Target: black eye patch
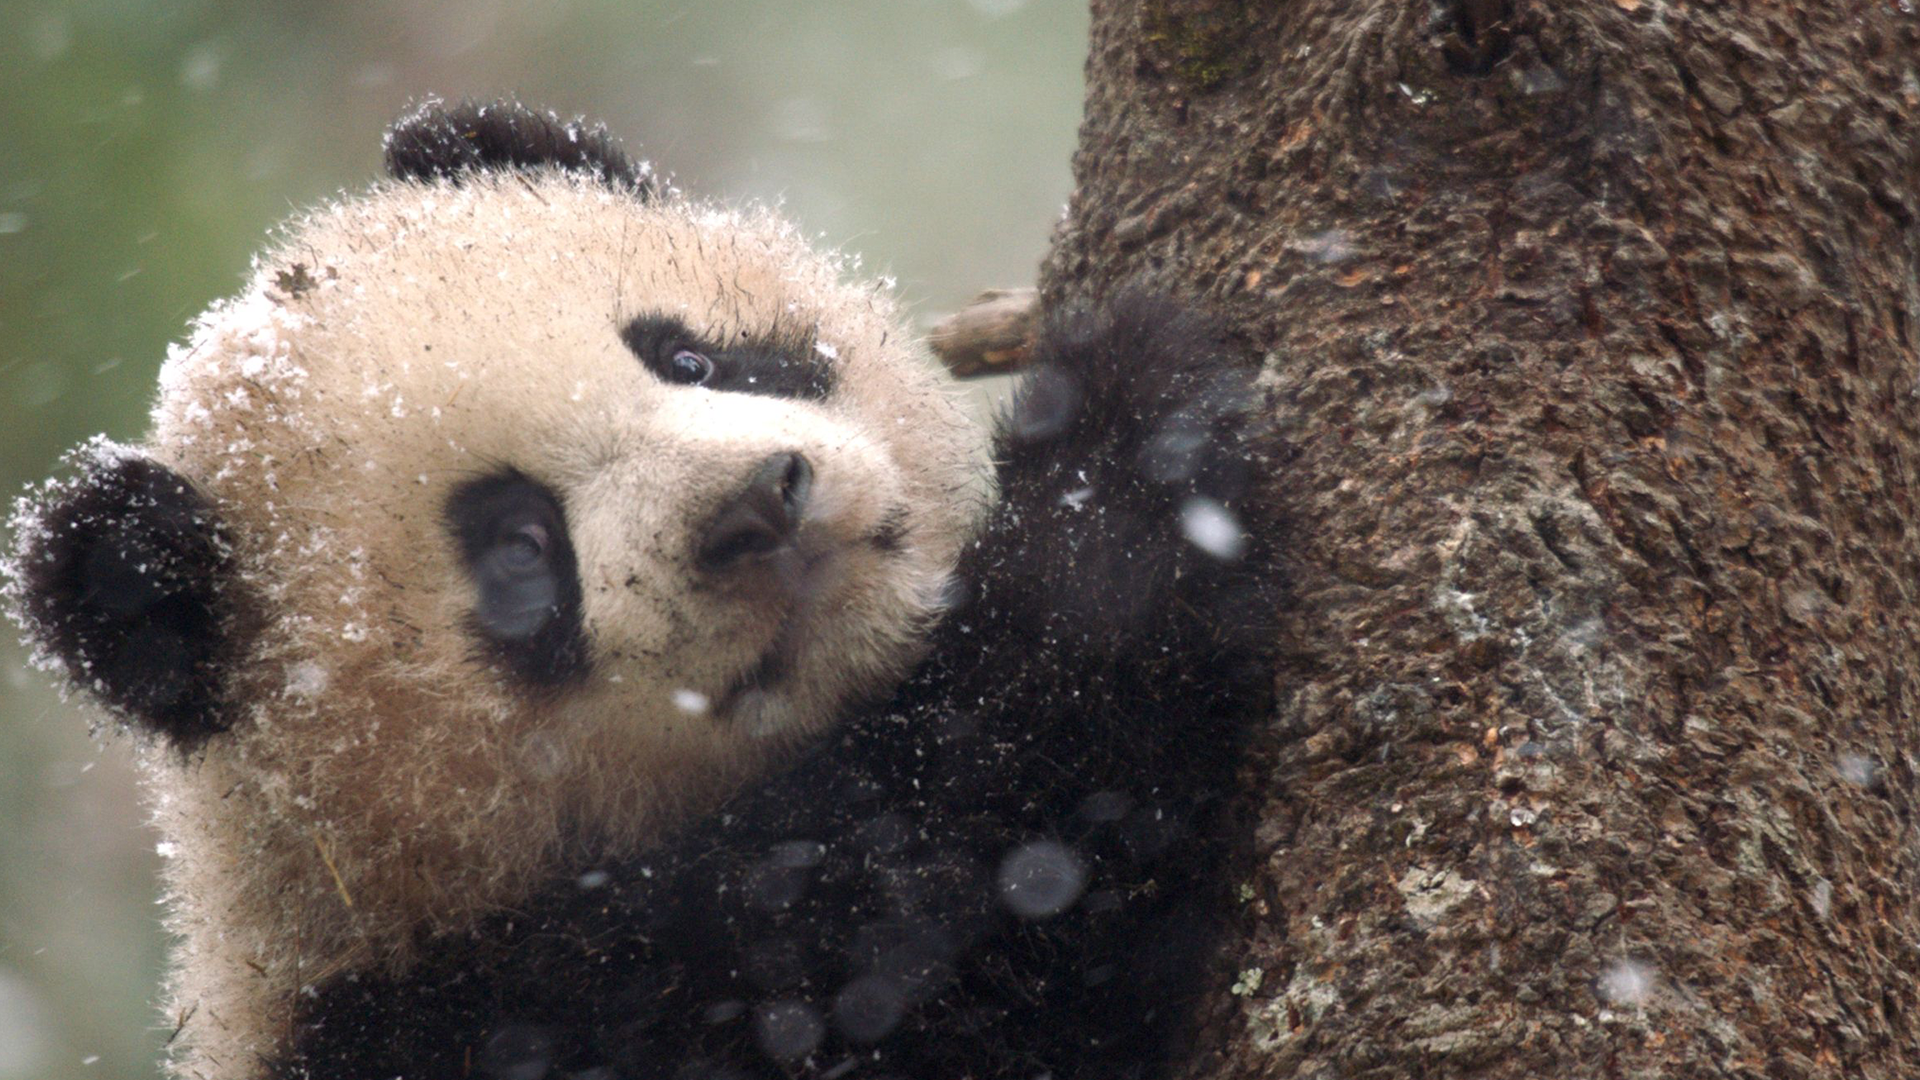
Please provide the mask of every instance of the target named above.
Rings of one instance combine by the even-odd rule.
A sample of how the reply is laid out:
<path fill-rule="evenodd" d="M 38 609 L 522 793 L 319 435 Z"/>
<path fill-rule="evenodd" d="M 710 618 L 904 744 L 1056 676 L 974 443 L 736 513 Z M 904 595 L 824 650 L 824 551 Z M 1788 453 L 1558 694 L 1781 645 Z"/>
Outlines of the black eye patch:
<path fill-rule="evenodd" d="M 483 643 L 488 653 L 521 681 L 539 688 L 555 688 L 584 676 L 588 664 L 580 610 L 582 595 L 576 562 L 559 501 L 546 486 L 511 470 L 462 484 L 450 495 L 444 513 L 464 566 L 476 589 L 476 603 L 467 620 L 470 631 Z"/>
<path fill-rule="evenodd" d="M 832 393 L 835 373 L 827 357 L 821 354 L 811 331 L 777 328 L 763 335 L 739 334 L 721 341 L 694 333 L 681 319 L 658 314 L 636 317 L 619 330 L 621 339 L 654 376 L 670 384 L 702 386 L 713 390 L 820 401 Z"/>

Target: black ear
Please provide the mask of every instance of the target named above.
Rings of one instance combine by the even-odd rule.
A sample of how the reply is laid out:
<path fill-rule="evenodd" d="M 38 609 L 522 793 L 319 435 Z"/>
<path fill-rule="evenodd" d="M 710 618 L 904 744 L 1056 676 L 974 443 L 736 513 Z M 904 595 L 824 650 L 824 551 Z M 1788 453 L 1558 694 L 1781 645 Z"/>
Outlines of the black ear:
<path fill-rule="evenodd" d="M 396 121 L 385 136 L 385 170 L 395 179 L 446 180 L 458 184 L 469 174 L 483 171 L 553 167 L 593 176 L 609 186 L 646 198 L 652 196 L 655 183 L 649 166 L 634 163 L 602 125 L 578 119 L 564 121 L 552 111 L 536 110 L 511 99 L 482 104 L 468 100 L 450 106 L 437 99 L 426 100 Z"/>
<path fill-rule="evenodd" d="M 190 749 L 230 726 L 223 705 L 223 675 L 232 663 L 232 559 L 210 503 L 181 475 L 137 453 L 99 443 L 73 455 L 80 474 L 72 480 L 50 483 L 36 498 L 22 501 L 14 517 L 16 555 L 8 588 L 23 626 L 43 655 L 63 665 L 70 681 L 135 723 Z"/>

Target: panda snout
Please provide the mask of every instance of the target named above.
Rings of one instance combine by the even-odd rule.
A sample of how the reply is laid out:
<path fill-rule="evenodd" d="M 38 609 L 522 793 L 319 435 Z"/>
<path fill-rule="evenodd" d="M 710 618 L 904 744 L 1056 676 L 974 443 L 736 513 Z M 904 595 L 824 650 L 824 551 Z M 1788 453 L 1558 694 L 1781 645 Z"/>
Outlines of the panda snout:
<path fill-rule="evenodd" d="M 704 573 L 722 573 L 791 545 L 805 513 L 813 486 L 813 468 L 804 456 L 796 452 L 774 453 L 756 465 L 745 486 L 720 507 L 698 536 L 696 566 Z"/>

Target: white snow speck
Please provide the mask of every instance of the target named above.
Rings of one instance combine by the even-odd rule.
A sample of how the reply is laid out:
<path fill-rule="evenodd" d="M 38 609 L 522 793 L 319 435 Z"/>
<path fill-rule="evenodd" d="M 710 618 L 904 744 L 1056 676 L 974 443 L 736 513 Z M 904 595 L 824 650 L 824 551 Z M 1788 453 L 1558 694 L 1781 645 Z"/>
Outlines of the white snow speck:
<path fill-rule="evenodd" d="M 710 710 L 710 701 L 707 696 L 695 690 L 684 688 L 673 691 L 672 698 L 675 707 L 685 713 L 692 715 L 703 715 Z"/>
<path fill-rule="evenodd" d="M 1631 960 L 1621 960 L 1610 966 L 1599 978 L 1596 990 L 1603 999 L 1612 1004 L 1637 1006 L 1645 1003 L 1657 981 L 1657 973 L 1647 965 Z"/>
<path fill-rule="evenodd" d="M 0 1076 L 23 1077 L 42 1073 L 47 1062 L 49 1038 L 43 1032 L 54 1030 L 53 1017 L 44 1001 L 32 985 L 5 967 L 0 967 Z"/>
<path fill-rule="evenodd" d="M 798 1001 L 776 1001 L 762 1005 L 755 1010 L 753 1026 L 755 1038 L 763 1052 L 781 1062 L 791 1062 L 811 1054 L 819 1045 L 825 1036 L 825 1023 L 818 1011 L 808 1004 Z"/>
<path fill-rule="evenodd" d="M 825 342 L 820 342 L 816 341 L 814 348 L 817 353 L 828 360 L 838 360 L 838 350 L 832 345 Z"/>
<path fill-rule="evenodd" d="M 217 86 L 221 78 L 222 59 L 219 53 L 212 45 L 203 43 L 192 48 L 182 60 L 179 77 L 181 84 L 192 90 L 205 91 Z"/>
<path fill-rule="evenodd" d="M 1081 510 L 1094 494 L 1094 490 L 1090 485 L 1063 494 L 1060 499 L 1061 505 L 1074 510 Z"/>
<path fill-rule="evenodd" d="M 330 680 L 328 671 L 316 661 L 304 660 L 293 663 L 288 667 L 286 677 L 286 691 L 290 696 L 310 701 L 326 691 Z"/>
<path fill-rule="evenodd" d="M 1352 235 L 1345 230 L 1336 228 L 1318 233 L 1296 242 L 1293 246 L 1305 256 L 1322 264 L 1336 264 L 1352 258 L 1356 253 Z"/>
<path fill-rule="evenodd" d="M 291 361 L 290 337 L 310 320 L 277 304 L 262 289 L 214 306 L 194 321 L 189 341 L 170 346 L 159 376 L 161 398 L 207 402 L 214 388 L 205 386 L 197 393 L 188 384 L 200 378 L 228 370 L 279 396 L 297 396 L 298 386 L 309 374 Z M 223 400 L 236 409 L 251 408 L 251 394 L 243 387 L 230 387 Z"/>
<path fill-rule="evenodd" d="M 1086 884 L 1086 866 L 1077 853 L 1057 841 L 1043 839 L 1034 841 L 1009 853 L 1001 864 L 997 877 L 1001 902 L 1016 914 L 1028 918 L 1042 918 L 1059 914 L 1078 900 Z"/>
<path fill-rule="evenodd" d="M 36 16 L 27 29 L 26 37 L 34 57 L 45 64 L 54 61 L 65 55 L 71 47 L 72 35 L 71 19 L 66 15 L 49 12 Z"/>
<path fill-rule="evenodd" d="M 1214 558 L 1226 561 L 1236 560 L 1244 553 L 1247 537 L 1236 516 L 1218 501 L 1204 496 L 1194 496 L 1187 499 L 1181 507 L 1180 521 L 1182 532 L 1189 541 Z"/>
<path fill-rule="evenodd" d="M 522 742 L 520 749 L 522 758 L 531 773 L 539 777 L 550 779 L 560 775 L 568 763 L 567 747 L 557 738 L 549 732 L 543 730 L 531 733 Z"/>
<path fill-rule="evenodd" d="M 1877 762 L 1863 754 L 1848 752 L 1836 756 L 1836 770 L 1843 779 L 1858 786 L 1871 787 L 1877 782 L 1880 770 Z"/>

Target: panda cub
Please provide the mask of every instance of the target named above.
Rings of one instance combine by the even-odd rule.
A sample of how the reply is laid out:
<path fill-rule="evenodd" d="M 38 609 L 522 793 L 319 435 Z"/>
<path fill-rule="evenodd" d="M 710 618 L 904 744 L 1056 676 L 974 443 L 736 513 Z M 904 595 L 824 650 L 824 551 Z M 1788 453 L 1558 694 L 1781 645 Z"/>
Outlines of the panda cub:
<path fill-rule="evenodd" d="M 1048 319 L 1024 385 L 996 435 L 976 429 L 875 288 L 853 283 L 775 215 L 691 202 L 630 161 L 604 133 L 520 106 L 426 103 L 387 134 L 389 182 L 296 220 L 263 256 L 243 293 L 205 313 L 163 367 L 149 437 L 136 447 L 95 441 L 17 511 L 9 597 L 40 658 L 135 731 L 167 851 L 168 925 L 178 938 L 166 1005 L 176 1075 L 204 1080 L 441 1078 L 1150 1076 L 1185 1054 L 1193 1007 L 1214 979 L 1208 946 L 1230 912 L 1237 836 L 1228 809 L 1243 744 L 1266 694 L 1277 592 L 1274 505 L 1260 493 L 1247 367 L 1202 321 L 1144 292 Z"/>

